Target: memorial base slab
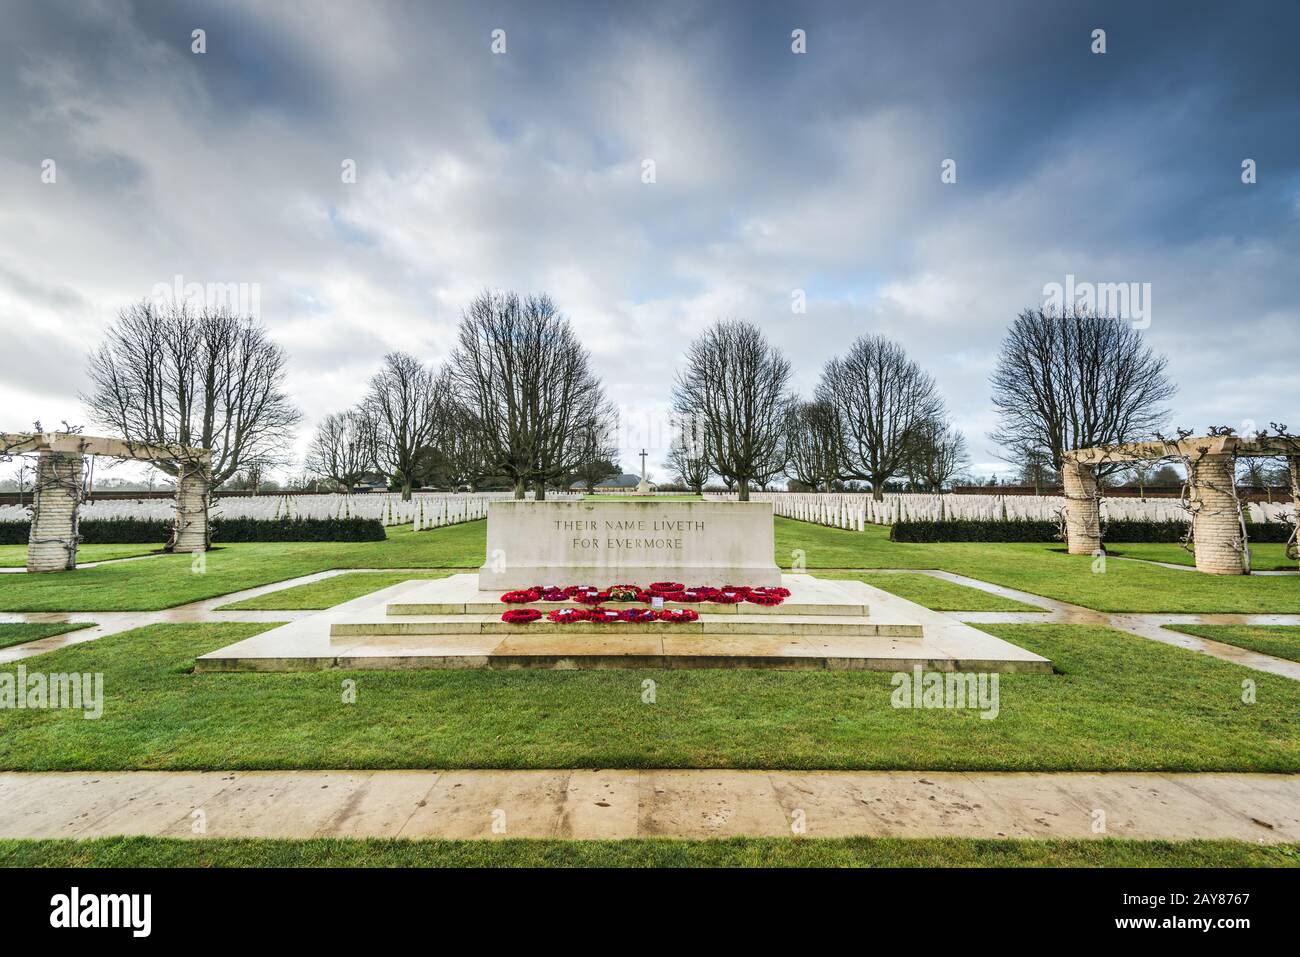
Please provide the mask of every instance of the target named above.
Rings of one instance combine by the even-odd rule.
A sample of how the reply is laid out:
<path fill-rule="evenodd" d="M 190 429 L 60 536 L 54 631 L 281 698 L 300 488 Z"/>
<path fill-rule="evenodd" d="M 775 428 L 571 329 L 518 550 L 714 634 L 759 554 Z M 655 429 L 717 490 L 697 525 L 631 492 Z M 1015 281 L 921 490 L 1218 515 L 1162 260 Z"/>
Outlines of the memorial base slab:
<path fill-rule="evenodd" d="M 1051 672 L 1051 661 L 945 615 L 925 608 L 861 582 L 787 574 L 780 581 L 792 594 L 781 606 L 693 604 L 701 620 L 683 624 L 505 624 L 499 616 L 511 606 L 500 603 L 500 591 L 481 589 L 478 575 L 460 574 L 437 580 L 406 582 L 273 629 L 198 658 L 198 672 L 474 668 L 513 669 L 698 668 L 804 670 L 956 671 Z M 569 603 L 534 603 L 541 610 Z"/>

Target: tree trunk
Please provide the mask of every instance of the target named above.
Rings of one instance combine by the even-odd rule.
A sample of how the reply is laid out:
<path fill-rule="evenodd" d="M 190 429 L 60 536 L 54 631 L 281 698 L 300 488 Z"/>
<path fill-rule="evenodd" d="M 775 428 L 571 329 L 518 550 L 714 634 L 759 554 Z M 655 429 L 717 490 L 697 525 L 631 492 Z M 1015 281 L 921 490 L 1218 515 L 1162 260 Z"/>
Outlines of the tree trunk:
<path fill-rule="evenodd" d="M 541 501 L 545 500 L 546 494 L 545 480 L 540 480 L 535 483 L 534 500 L 537 501 Z"/>
<path fill-rule="evenodd" d="M 515 479 L 514 486 L 514 498 L 517 500 L 523 500 L 525 497 L 525 485 L 524 481 L 521 477 Z"/>
<path fill-rule="evenodd" d="M 742 478 L 739 483 L 738 501 L 747 502 L 750 500 L 750 495 L 749 480 L 746 478 Z"/>
<path fill-rule="evenodd" d="M 872 497 L 874 501 L 883 501 L 883 496 L 884 492 L 883 487 L 883 482 L 872 479 Z"/>
<path fill-rule="evenodd" d="M 411 494 L 412 484 L 410 479 L 404 476 L 402 480 L 401 492 L 403 501 L 411 501 Z"/>

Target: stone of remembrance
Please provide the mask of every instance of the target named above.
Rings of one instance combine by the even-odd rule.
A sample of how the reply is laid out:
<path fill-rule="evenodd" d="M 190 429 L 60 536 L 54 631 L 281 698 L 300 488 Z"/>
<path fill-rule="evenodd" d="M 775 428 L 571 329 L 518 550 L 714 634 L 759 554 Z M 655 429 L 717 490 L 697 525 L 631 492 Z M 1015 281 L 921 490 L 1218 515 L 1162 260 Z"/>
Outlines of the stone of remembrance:
<path fill-rule="evenodd" d="M 481 589 L 504 590 L 543 584 L 590 584 L 599 587 L 627 583 L 642 585 L 665 580 L 691 585 L 780 586 L 782 574 L 774 561 L 772 504 L 698 501 L 554 502 L 505 501 L 489 505 L 486 560 L 478 575 Z"/>

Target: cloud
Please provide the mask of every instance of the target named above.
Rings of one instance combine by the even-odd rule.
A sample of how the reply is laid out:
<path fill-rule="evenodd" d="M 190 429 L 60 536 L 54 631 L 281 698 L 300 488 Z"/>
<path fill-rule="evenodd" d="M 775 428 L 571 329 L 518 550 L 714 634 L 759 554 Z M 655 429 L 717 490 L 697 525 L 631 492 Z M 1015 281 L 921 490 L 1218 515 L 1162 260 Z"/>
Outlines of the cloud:
<path fill-rule="evenodd" d="M 688 338 L 716 317 L 750 317 L 793 357 L 800 389 L 811 391 L 823 363 L 864 332 L 890 334 L 935 375 L 983 473 L 996 463 L 986 381 L 1008 320 L 1070 272 L 1082 280 L 1152 282 L 1152 342 L 1183 386 L 1174 411 L 1184 425 L 1299 419 L 1289 347 L 1300 317 L 1291 288 L 1300 237 L 1300 152 L 1294 120 L 1300 69 L 1285 48 L 1298 14 L 1286 5 L 1247 18 L 1217 4 L 1181 4 L 1177 13 L 1116 3 L 1084 11 L 1028 2 L 912 4 L 882 9 L 767 3 L 417 5 L 393 3 L 161 4 L 103 0 L 22 5 L 11 11 L 0 45 L 0 305 L 10 358 L 0 385 L 5 429 L 35 418 L 81 420 L 82 359 L 119 308 L 179 274 L 188 281 L 258 283 L 264 322 L 290 353 L 290 388 L 311 424 L 356 399 L 386 351 L 402 348 L 438 362 L 449 350 L 460 308 L 484 286 L 550 291 L 586 340 L 624 417 L 623 467 L 644 443 L 660 473 L 671 382 Z M 1089 31 L 1104 22 L 1110 53 L 1088 53 Z M 1259 184 L 1240 184 L 1241 158 L 1258 160 Z M 793 27 L 808 30 L 808 54 L 789 52 Z M 938 164 L 955 158 L 959 182 L 942 185 Z M 507 30 L 508 53 L 490 53 L 490 31 Z M 40 182 L 41 159 L 57 160 L 57 184 Z M 190 53 L 192 29 L 207 30 L 207 54 Z M 808 314 L 791 313 L 793 290 L 806 290 Z M 655 160 L 657 182 L 641 182 L 643 160 Z M 343 161 L 356 162 L 357 183 L 341 182 Z"/>

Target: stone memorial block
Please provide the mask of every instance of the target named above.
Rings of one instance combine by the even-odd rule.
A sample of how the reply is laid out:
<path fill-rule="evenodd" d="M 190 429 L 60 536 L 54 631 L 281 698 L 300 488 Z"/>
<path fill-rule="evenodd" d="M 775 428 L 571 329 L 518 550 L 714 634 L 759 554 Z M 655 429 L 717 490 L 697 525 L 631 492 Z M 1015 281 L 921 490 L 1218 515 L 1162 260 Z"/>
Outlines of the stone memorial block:
<path fill-rule="evenodd" d="M 558 501 L 554 502 L 504 501 L 489 504 L 486 560 L 479 573 L 480 587 L 486 590 L 505 590 L 534 585 L 590 584 L 601 587 L 622 583 L 642 585 L 668 580 L 690 585 L 724 585 L 773 586 L 781 584 L 781 572 L 774 560 L 773 510 L 769 502 L 691 501 Z"/>

